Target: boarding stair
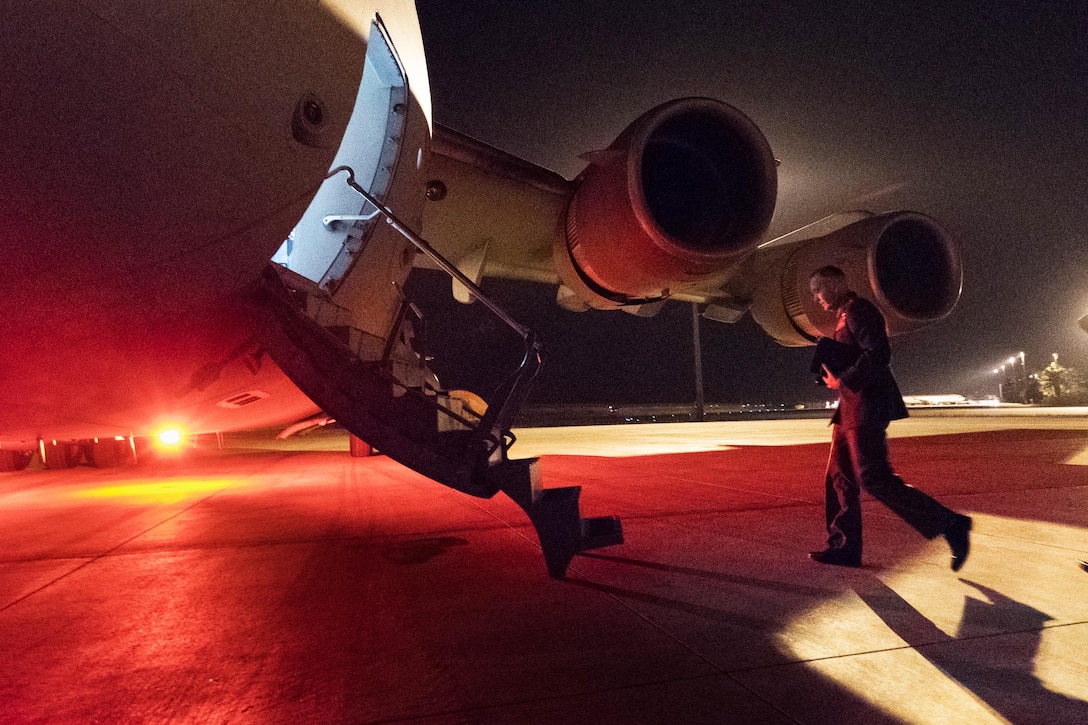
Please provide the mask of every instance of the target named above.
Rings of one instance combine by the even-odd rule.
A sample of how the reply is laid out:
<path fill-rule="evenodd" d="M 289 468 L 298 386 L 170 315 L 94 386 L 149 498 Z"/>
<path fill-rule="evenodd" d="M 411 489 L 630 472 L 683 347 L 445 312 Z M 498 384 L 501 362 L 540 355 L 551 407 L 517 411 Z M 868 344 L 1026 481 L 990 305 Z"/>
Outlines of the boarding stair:
<path fill-rule="evenodd" d="M 543 348 L 532 332 L 518 324 L 471 281 L 355 182 L 352 170 L 342 166 L 329 174 L 347 172 L 347 183 L 373 205 L 392 227 L 460 283 L 522 338 L 525 352 L 520 364 L 498 388 L 483 414 L 465 407 L 441 387 L 430 372 L 416 333 L 423 314 L 407 300 L 402 303 L 393 332 L 378 355 L 374 350 L 384 342 L 343 322 L 344 315 L 330 313 L 331 301 L 318 289 L 279 265 L 271 264 L 262 276 L 255 297 L 261 341 L 274 361 L 307 396 L 351 433 L 393 459 L 435 481 L 472 496 L 489 498 L 502 491 L 526 512 L 537 533 L 550 576 L 563 577 L 573 556 L 582 551 L 623 542 L 622 527 L 618 517 L 581 517 L 579 504 L 580 486 L 546 489 L 542 486 L 539 459 L 511 459 L 508 452 L 517 439 L 510 430 L 543 363 Z"/>

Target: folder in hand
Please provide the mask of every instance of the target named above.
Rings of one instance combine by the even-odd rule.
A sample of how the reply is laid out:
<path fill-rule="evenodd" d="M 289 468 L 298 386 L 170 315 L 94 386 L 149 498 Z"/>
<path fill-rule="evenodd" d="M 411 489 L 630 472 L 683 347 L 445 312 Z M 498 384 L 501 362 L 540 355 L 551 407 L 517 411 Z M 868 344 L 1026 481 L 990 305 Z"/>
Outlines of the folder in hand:
<path fill-rule="evenodd" d="M 832 338 L 822 337 L 817 342 L 816 349 L 809 370 L 816 375 L 818 384 L 823 384 L 824 365 L 836 376 L 853 365 L 862 352 L 859 347 L 839 342 Z"/>

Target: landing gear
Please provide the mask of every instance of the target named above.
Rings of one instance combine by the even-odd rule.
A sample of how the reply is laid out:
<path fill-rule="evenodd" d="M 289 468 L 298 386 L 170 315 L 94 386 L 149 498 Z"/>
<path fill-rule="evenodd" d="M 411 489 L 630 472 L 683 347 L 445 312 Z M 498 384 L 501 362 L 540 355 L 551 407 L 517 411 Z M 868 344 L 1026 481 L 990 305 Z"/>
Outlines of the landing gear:
<path fill-rule="evenodd" d="M 455 416 L 440 416 L 440 429 L 454 430 L 471 428 L 478 424 L 487 412 L 489 406 L 482 397 L 468 390 L 451 390 L 447 392 L 449 409 Z M 452 421 L 460 417 L 472 425 L 466 426 Z M 441 421 L 446 421 L 447 427 L 443 429 Z"/>
<path fill-rule="evenodd" d="M 81 447 L 74 443 L 51 441 L 40 441 L 39 450 L 44 467 L 50 470 L 62 470 L 75 467 L 79 463 L 82 454 Z"/>
<path fill-rule="evenodd" d="M 370 444 L 358 437 L 352 434 L 350 437 L 350 453 L 351 457 L 371 457 L 374 453 L 373 448 Z"/>
<path fill-rule="evenodd" d="M 0 472 L 8 472 L 24 470 L 29 464 L 33 455 L 33 451 L 5 450 L 0 450 Z"/>
<path fill-rule="evenodd" d="M 131 441 L 127 439 L 99 439 L 82 446 L 89 465 L 100 468 L 114 468 L 134 464 L 136 460 L 135 450 Z"/>

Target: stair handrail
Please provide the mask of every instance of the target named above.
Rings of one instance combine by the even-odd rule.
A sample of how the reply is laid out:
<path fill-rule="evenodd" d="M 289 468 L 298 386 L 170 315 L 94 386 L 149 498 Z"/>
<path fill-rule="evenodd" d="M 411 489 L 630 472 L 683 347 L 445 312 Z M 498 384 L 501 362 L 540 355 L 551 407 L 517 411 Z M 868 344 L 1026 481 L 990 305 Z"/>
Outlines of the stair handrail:
<path fill-rule="evenodd" d="M 330 170 L 325 178 L 329 179 L 341 172 L 348 172 L 346 183 L 382 214 L 386 222 L 450 276 L 461 284 L 488 309 L 521 337 L 525 348 L 524 356 L 510 384 L 506 396 L 493 416 L 489 410 L 484 419 L 490 421 L 489 437 L 495 445 L 488 454 L 501 447 L 504 453 L 507 446 L 503 445 L 517 411 L 527 396 L 529 387 L 543 365 L 543 346 L 530 329 L 520 324 L 500 306 L 488 297 L 477 284 L 443 256 L 395 215 L 392 211 L 356 182 L 353 167 L 342 165 Z M 374 218 L 375 212 L 367 215 L 332 215 L 324 218 L 323 223 L 330 225 L 334 223 L 362 219 L 368 220 Z M 532 370 L 528 369 L 530 362 L 534 363 Z"/>

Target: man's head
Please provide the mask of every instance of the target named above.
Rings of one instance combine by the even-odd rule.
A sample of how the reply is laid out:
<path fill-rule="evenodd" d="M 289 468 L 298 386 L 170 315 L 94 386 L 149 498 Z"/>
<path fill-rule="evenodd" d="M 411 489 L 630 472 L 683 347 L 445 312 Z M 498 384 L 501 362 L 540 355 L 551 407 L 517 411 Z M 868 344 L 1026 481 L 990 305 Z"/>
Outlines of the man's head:
<path fill-rule="evenodd" d="M 828 265 L 817 270 L 810 276 L 810 289 L 816 301 L 827 311 L 837 310 L 846 300 L 851 292 L 844 273 L 839 267 Z"/>

